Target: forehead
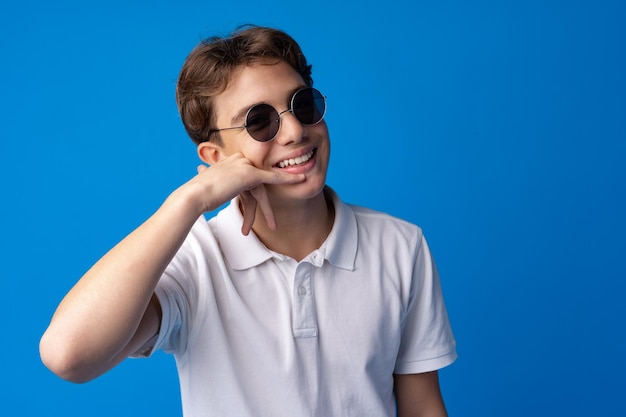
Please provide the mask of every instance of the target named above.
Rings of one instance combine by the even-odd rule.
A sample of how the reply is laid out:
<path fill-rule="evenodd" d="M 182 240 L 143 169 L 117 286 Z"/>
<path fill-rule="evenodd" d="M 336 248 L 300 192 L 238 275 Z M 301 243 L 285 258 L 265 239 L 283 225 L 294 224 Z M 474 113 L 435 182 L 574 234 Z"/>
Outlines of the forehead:
<path fill-rule="evenodd" d="M 257 62 L 250 65 L 241 66 L 234 71 L 225 90 L 221 93 L 214 97 L 214 104 L 213 109 L 219 122 L 229 119 L 243 111 L 245 113 L 249 107 L 259 103 L 266 103 L 276 107 L 282 107 L 286 105 L 294 91 L 306 85 L 301 76 L 290 65 L 283 61 L 275 62 Z"/>

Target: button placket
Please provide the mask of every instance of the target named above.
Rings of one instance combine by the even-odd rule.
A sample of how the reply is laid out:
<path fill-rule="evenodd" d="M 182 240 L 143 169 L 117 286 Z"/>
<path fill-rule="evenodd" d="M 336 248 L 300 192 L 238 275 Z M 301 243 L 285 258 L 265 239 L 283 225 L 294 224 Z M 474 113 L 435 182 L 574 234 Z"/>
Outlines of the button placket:
<path fill-rule="evenodd" d="M 295 337 L 317 337 L 317 321 L 314 296 L 312 289 L 311 277 L 312 267 L 310 263 L 306 262 L 302 262 L 297 266 L 294 281 L 293 312 L 293 329 Z"/>

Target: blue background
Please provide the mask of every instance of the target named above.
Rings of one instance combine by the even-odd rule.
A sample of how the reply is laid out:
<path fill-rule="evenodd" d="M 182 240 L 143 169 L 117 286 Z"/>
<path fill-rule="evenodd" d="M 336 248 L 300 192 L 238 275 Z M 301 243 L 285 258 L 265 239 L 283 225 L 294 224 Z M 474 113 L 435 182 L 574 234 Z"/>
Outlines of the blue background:
<path fill-rule="evenodd" d="M 95 260 L 154 211 L 170 192 L 193 175 L 199 160 L 180 123 L 174 101 L 174 85 L 184 57 L 199 40 L 246 23 L 275 26 L 294 35 L 313 64 L 314 84 L 328 96 L 328 119 L 333 147 L 329 182 L 346 201 L 383 210 L 415 222 L 424 229 L 437 260 L 460 355 L 456 363 L 440 372 L 442 386 L 450 416 L 626 415 L 624 264 L 626 152 L 626 9 L 621 1 L 386 1 L 382 2 L 176 1 L 39 2 L 26 0 L 0 5 L 0 131 L 2 332 L 0 350 L 2 365 L 1 410 L 24 416 L 90 416 L 181 415 L 174 359 L 158 352 L 152 360 L 129 360 L 105 376 L 82 386 L 61 381 L 39 363 L 38 341 L 60 299 Z"/>

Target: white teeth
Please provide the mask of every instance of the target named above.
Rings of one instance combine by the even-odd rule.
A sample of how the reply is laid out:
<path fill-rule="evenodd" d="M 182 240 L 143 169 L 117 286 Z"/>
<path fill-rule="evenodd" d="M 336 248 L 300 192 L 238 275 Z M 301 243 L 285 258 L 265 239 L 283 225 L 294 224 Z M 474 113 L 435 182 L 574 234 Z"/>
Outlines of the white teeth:
<path fill-rule="evenodd" d="M 277 164 L 280 168 L 283 168 L 291 166 L 298 165 L 302 164 L 308 161 L 312 156 L 314 152 L 310 150 L 310 152 L 304 155 L 297 157 L 293 159 L 289 159 L 282 161 Z"/>

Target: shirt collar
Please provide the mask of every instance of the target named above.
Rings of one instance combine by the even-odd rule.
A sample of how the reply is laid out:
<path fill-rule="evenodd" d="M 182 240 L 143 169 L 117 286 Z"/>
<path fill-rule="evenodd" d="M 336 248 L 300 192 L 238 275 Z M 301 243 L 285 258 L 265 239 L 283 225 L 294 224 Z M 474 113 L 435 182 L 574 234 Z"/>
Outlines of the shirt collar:
<path fill-rule="evenodd" d="M 270 259 L 279 256 L 267 248 L 252 231 L 246 236 L 241 233 L 241 226 L 244 218 L 239 209 L 239 201 L 237 196 L 231 201 L 229 205 L 218 213 L 215 219 L 217 236 L 225 258 L 234 270 L 244 270 L 252 268 L 265 262 Z M 335 218 L 333 226 L 329 235 L 318 251 L 327 260 L 335 267 L 353 271 L 356 257 L 358 234 L 356 218 L 351 208 L 342 202 L 338 196 L 330 187 L 326 187 L 324 191 L 328 197 L 332 199 L 335 212 Z"/>
<path fill-rule="evenodd" d="M 216 217 L 217 237 L 223 252 L 225 258 L 232 268 L 236 270 L 245 270 L 258 265 L 274 257 L 273 253 L 261 242 L 252 230 L 247 236 L 242 234 L 241 229 L 243 222 L 243 216 L 239 208 L 239 198 L 237 197 L 230 201 L 229 205 L 218 213 Z"/>
<path fill-rule="evenodd" d="M 334 206 L 335 214 L 335 218 L 333 226 L 330 233 L 322 247 L 325 247 L 324 256 L 333 266 L 343 269 L 350 270 L 354 269 L 357 250 L 358 238 L 358 233 L 356 217 L 351 207 L 343 203 L 335 192 L 329 186 L 324 189 L 327 197 L 331 198 Z"/>

